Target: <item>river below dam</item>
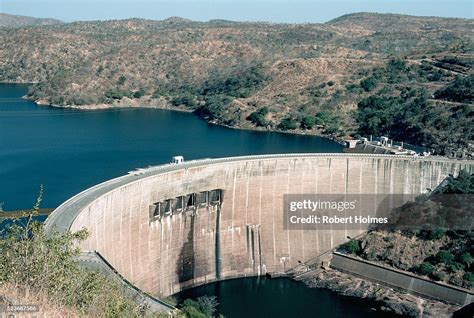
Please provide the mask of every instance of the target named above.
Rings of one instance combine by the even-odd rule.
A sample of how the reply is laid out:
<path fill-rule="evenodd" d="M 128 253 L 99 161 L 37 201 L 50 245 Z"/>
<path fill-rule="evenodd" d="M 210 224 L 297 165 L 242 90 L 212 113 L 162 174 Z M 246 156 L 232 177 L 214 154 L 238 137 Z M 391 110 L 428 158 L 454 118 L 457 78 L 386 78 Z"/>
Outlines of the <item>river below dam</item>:
<path fill-rule="evenodd" d="M 187 159 L 195 159 L 256 154 L 319 152 L 342 152 L 342 146 L 325 138 L 277 133 L 236 130 L 209 124 L 192 114 L 158 109 L 121 109 L 88 111 L 40 106 L 22 98 L 27 92 L 28 86 L 21 84 L 0 84 L 0 203 L 6 211 L 29 208 L 34 205 L 41 185 L 45 186 L 42 206 L 54 208 L 73 195 L 100 182 L 122 175 L 135 168 L 168 163 L 173 155 L 182 155 Z M 188 297 L 195 298 L 204 295 L 215 295 L 219 303 L 218 311 L 228 317 L 387 317 L 386 313 L 372 310 L 381 305 L 367 300 L 341 296 L 327 290 L 307 288 L 304 284 L 287 279 L 269 279 L 261 277 L 237 279 L 214 283 L 187 290 L 177 295 L 178 301 Z"/>
<path fill-rule="evenodd" d="M 187 298 L 195 299 L 202 296 L 216 296 L 218 303 L 217 312 L 228 318 L 259 318 L 263 317 L 284 318 L 314 317 L 319 318 L 379 318 L 401 317 L 392 313 L 381 311 L 381 303 L 353 297 L 342 296 L 329 290 L 317 288 L 309 288 L 303 283 L 287 278 L 270 279 L 266 277 L 249 277 L 216 282 L 186 290 L 174 296 L 176 301 L 181 302 Z"/>

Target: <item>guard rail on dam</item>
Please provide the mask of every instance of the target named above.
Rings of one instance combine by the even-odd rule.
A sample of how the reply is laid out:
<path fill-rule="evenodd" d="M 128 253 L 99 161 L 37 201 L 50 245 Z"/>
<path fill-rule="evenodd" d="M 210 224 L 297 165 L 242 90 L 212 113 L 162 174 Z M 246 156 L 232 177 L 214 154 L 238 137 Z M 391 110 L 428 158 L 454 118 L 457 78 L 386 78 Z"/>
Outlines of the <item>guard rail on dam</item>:
<path fill-rule="evenodd" d="M 460 161 L 434 157 L 418 158 L 403 156 L 356 154 L 289 154 L 285 155 L 265 155 L 191 161 L 176 165 L 164 165 L 148 169 L 139 175 L 130 174 L 103 183 L 86 190 L 68 200 L 55 210 L 46 221 L 46 229 L 64 231 L 88 228 L 91 234 L 80 246 L 83 251 L 97 251 L 124 278 L 144 291 L 158 297 L 167 296 L 186 288 L 218 280 L 276 272 L 282 272 L 325 252 L 346 241 L 347 236 L 354 237 L 365 231 L 365 228 L 338 230 L 285 230 L 283 216 L 283 196 L 288 193 L 381 194 L 407 194 L 410 200 L 429 188 L 433 189 L 450 174 L 456 175 L 462 168 L 474 172 L 474 161 Z"/>

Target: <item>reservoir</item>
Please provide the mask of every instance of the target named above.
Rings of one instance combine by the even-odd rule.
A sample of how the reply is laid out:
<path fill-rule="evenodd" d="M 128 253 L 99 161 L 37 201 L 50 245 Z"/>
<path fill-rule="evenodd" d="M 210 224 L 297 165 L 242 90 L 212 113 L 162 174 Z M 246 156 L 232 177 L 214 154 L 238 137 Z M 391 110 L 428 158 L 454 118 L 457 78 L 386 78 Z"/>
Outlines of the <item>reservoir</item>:
<path fill-rule="evenodd" d="M 168 163 L 175 154 L 184 156 L 184 160 L 258 154 L 318 152 L 342 152 L 342 146 L 325 138 L 277 133 L 247 131 L 227 128 L 207 123 L 193 114 L 159 109 L 126 109 L 86 111 L 41 106 L 20 98 L 27 93 L 28 86 L 21 84 L 0 84 L 0 202 L 5 210 L 13 210 L 33 207 L 41 185 L 44 185 L 44 200 L 42 206 L 54 208 L 73 195 L 100 182 L 122 175 L 136 168 Z"/>
<path fill-rule="evenodd" d="M 277 133 L 236 130 L 209 124 L 192 114 L 158 109 L 122 109 L 87 111 L 39 106 L 21 97 L 27 93 L 28 85 L 0 84 L 0 202 L 6 211 L 33 207 L 41 185 L 44 185 L 44 200 L 42 206 L 54 208 L 73 195 L 100 182 L 122 175 L 135 168 L 168 163 L 173 155 L 181 155 L 188 160 L 194 159 L 257 154 L 329 152 L 342 152 L 342 146 L 325 138 Z M 218 311 L 228 317 L 389 317 L 386 313 L 379 311 L 380 304 L 366 300 L 341 296 L 327 290 L 308 288 L 302 283 L 286 279 L 270 279 L 263 277 L 253 277 L 218 282 L 186 290 L 175 296 L 178 303 L 187 298 L 195 298 L 205 295 L 216 296 L 219 303 Z"/>

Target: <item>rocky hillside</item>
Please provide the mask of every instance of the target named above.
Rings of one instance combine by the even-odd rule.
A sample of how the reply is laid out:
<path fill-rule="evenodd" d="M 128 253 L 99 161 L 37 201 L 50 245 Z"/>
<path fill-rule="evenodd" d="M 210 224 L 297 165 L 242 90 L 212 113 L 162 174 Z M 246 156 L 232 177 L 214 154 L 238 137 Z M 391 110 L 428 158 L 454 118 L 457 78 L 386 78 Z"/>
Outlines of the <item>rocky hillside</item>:
<path fill-rule="evenodd" d="M 39 18 L 30 17 L 14 15 L 0 13 L 0 27 L 19 27 L 32 26 L 51 25 L 64 23 L 62 21 L 54 19 L 46 18 L 45 19 Z"/>
<path fill-rule="evenodd" d="M 433 148 L 439 153 L 450 154 L 459 149 L 467 150 L 473 142 L 472 120 L 473 116 L 472 75 L 473 56 L 470 38 L 474 20 L 418 17 L 381 14 L 358 13 L 344 16 L 324 24 L 292 24 L 242 23 L 220 20 L 197 22 L 176 18 L 159 21 L 136 19 L 113 21 L 79 22 L 58 25 L 18 28 L 0 28 L 0 82 L 35 82 L 28 97 L 40 103 L 91 108 L 146 105 L 190 109 L 209 121 L 241 128 L 280 130 L 345 137 L 372 134 L 386 134 L 393 138 Z"/>
<path fill-rule="evenodd" d="M 429 194 L 420 196 L 413 202 L 409 202 L 393 211 L 389 218 L 391 224 L 387 226 L 380 226 L 357 239 L 352 240 L 341 247 L 342 251 L 353 253 L 362 258 L 406 271 L 411 271 L 419 275 L 468 289 L 474 289 L 474 232 L 473 228 L 474 184 L 474 176 L 462 169 L 457 178 L 450 177 L 436 190 Z"/>

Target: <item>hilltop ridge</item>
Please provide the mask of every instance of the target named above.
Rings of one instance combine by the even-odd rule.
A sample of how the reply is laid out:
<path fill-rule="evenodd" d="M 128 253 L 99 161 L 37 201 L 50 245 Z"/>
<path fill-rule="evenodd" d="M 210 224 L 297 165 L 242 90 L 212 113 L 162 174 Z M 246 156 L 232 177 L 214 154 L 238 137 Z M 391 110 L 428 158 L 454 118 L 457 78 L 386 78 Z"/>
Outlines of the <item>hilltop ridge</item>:
<path fill-rule="evenodd" d="M 370 134 L 386 134 L 393 138 L 435 149 L 437 153 L 452 154 L 458 150 L 470 151 L 473 144 L 473 98 L 469 88 L 473 81 L 472 69 L 473 61 L 471 37 L 474 20 L 382 14 L 357 13 L 340 17 L 323 24 L 287 24 L 215 20 L 200 22 L 174 17 L 160 21 L 140 19 L 78 22 L 30 27 L 0 28 L 0 41 L 4 44 L 0 54 L 0 81 L 35 83 L 27 97 L 41 104 L 86 108 L 136 106 L 144 105 L 193 111 L 208 121 L 238 128 L 285 131 L 347 138 Z"/>
<path fill-rule="evenodd" d="M 59 20 L 50 18 L 38 18 L 26 16 L 13 15 L 9 14 L 1 13 L 0 11 L 0 27 L 17 27 L 32 26 L 49 25 L 62 24 L 63 22 Z"/>

